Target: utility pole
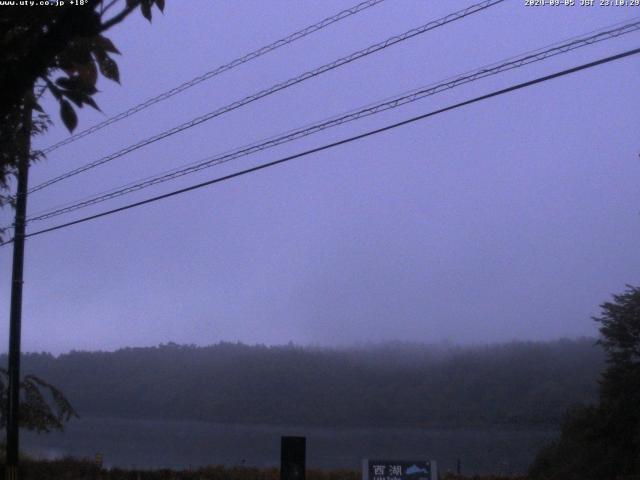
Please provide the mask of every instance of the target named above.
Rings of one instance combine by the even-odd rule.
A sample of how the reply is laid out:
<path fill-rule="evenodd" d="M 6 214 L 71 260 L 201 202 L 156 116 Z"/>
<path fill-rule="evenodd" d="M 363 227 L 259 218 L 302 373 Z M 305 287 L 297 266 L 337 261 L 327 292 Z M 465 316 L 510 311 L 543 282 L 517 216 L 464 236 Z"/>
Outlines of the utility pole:
<path fill-rule="evenodd" d="M 10 317 L 8 372 L 9 376 L 6 440 L 6 471 L 5 480 L 18 480 L 19 453 L 19 417 L 20 383 L 21 329 L 23 273 L 25 234 L 25 225 L 27 205 L 28 176 L 31 142 L 32 118 L 32 108 L 25 96 L 21 109 L 21 125 L 19 134 L 17 188 L 14 229 Z"/>

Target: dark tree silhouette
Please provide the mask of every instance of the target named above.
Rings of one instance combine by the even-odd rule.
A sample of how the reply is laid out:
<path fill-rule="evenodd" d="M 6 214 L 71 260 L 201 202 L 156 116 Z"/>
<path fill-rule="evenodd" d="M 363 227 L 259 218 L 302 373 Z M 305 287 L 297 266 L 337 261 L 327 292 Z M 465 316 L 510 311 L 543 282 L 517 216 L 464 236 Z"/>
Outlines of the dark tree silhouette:
<path fill-rule="evenodd" d="M 541 451 L 532 467 L 531 472 L 534 477 L 565 480 L 578 479 L 615 478 L 640 474 L 640 288 L 628 286 L 625 293 L 613 296 L 613 301 L 602 303 L 602 315 L 593 319 L 600 323 L 601 338 L 598 343 L 605 349 L 607 366 L 600 380 L 599 401 L 598 405 L 573 409 L 565 419 L 559 440 Z"/>
<path fill-rule="evenodd" d="M 20 385 L 21 394 L 20 411 L 20 427 L 39 432 L 48 432 L 52 429 L 62 430 L 65 423 L 73 417 L 78 416 L 71 404 L 57 388 L 38 377 L 33 375 L 26 375 Z M 0 428 L 5 428 L 7 423 L 8 381 L 8 372 L 4 369 L 0 369 Z"/>
<path fill-rule="evenodd" d="M 24 108 L 33 109 L 39 113 L 34 120 L 32 134 L 40 133 L 48 127 L 49 119 L 38 103 L 38 99 L 47 90 L 58 100 L 60 116 L 68 129 L 72 132 L 79 122 L 74 107 L 90 106 L 99 109 L 94 97 L 97 92 L 96 85 L 99 75 L 119 83 L 119 70 L 113 55 L 119 53 L 114 44 L 104 33 L 124 20 L 138 8 L 147 19 L 151 22 L 153 5 L 164 10 L 164 0 L 83 0 L 82 5 L 71 4 L 68 0 L 63 6 L 52 6 L 39 5 L 31 7 L 19 4 L 0 7 L 0 194 L 0 206 L 10 203 L 10 198 L 7 194 L 9 179 L 16 173 L 22 133 L 20 126 Z M 30 161 L 43 157 L 34 152 Z"/>
<path fill-rule="evenodd" d="M 29 137 L 45 132 L 50 123 L 50 118 L 38 103 L 39 99 L 46 91 L 50 92 L 59 104 L 61 118 L 68 130 L 73 131 L 79 121 L 74 107 L 90 106 L 98 110 L 94 95 L 98 92 L 96 86 L 99 75 L 119 83 L 118 65 L 111 55 L 119 53 L 114 43 L 103 34 L 124 20 L 138 8 L 147 19 L 151 22 L 153 5 L 164 10 L 164 0 L 80 0 L 73 3 L 69 1 L 44 5 L 24 5 L 17 1 L 15 5 L 0 6 L 0 207 L 14 202 L 9 194 L 10 180 L 15 175 Z M 53 428 L 60 428 L 75 412 L 62 393 L 52 385 L 33 375 L 27 375 L 21 382 L 20 427 L 46 432 Z M 6 427 L 7 389 L 7 372 L 0 369 L 0 424 Z M 29 163 L 44 157 L 40 152 L 29 152 Z M 0 230 L 0 241 L 4 232 Z"/>

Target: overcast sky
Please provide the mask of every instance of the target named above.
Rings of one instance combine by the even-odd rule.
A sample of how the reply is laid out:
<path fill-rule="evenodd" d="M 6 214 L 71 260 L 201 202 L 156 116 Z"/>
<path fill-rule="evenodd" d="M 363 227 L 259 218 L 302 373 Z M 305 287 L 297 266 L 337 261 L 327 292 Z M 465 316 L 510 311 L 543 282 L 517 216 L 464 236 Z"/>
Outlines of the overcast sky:
<path fill-rule="evenodd" d="M 111 216 L 29 239 L 26 248 L 23 325 L 23 350 L 61 352 L 73 349 L 110 349 L 173 342 L 204 345 L 222 341 L 335 345 L 393 340 L 464 343 L 552 339 L 596 334 L 598 305 L 630 284 L 640 285 L 640 130 L 640 57 L 635 56 L 457 110 L 233 180 Z M 69 202 L 462 73 L 509 57 L 640 15 L 640 7 L 527 7 L 524 0 L 510 0 L 307 81 L 33 194 L 28 201 L 30 214 Z M 164 17 L 155 9 L 152 25 L 138 13 L 108 34 L 120 50 L 121 85 L 101 79 L 96 99 L 104 113 L 80 111 L 81 130 L 144 100 L 356 3 L 350 1 L 224 1 L 168 1 Z M 472 4 L 473 0 L 390 0 L 224 74 L 50 154 L 30 171 L 32 186 L 145 138 L 352 52 Z M 30 226 L 32 231 L 219 176 L 408 118 L 522 81 L 640 46 L 637 32 L 433 96 L 414 103 L 96 206 Z M 7 349 L 11 248 L 0 248 L 0 283 L 6 319 L 0 333 L 0 346 Z M 45 147 L 67 136 L 53 102 L 44 101 L 56 124 L 35 146 Z M 3 211 L 3 223 L 10 222 L 10 211 Z"/>

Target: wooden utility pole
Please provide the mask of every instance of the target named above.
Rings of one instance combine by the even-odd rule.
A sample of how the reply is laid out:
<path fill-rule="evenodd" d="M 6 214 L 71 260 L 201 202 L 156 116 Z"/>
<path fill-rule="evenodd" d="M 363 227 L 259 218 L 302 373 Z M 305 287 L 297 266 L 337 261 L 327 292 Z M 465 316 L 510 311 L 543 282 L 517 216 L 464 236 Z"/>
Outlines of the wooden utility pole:
<path fill-rule="evenodd" d="M 32 108 L 26 98 L 21 107 L 21 123 L 19 135 L 17 185 L 14 230 L 10 317 L 8 370 L 9 376 L 6 439 L 6 471 L 5 480 L 18 480 L 19 452 L 19 418 L 20 384 L 21 328 L 23 275 L 26 213 L 27 207 L 28 176 L 31 142 L 32 118 Z"/>

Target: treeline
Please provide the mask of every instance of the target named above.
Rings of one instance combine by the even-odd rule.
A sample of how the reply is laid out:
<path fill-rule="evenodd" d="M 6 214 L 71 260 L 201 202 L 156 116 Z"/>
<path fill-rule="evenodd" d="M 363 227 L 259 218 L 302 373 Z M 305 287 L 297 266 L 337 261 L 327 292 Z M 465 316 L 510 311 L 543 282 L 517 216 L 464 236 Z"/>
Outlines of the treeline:
<path fill-rule="evenodd" d="M 395 343 L 346 349 L 303 348 L 292 345 L 273 347 L 226 343 L 205 347 L 170 344 L 144 348 L 126 348 L 111 352 L 72 352 L 58 356 L 45 353 L 24 354 L 23 373 L 37 375 L 61 389 L 81 416 L 114 416 L 140 418 L 182 419 L 240 423 L 340 425 L 492 426 L 557 426 L 568 408 L 579 402 L 590 403 L 597 397 L 597 379 L 603 367 L 603 355 L 592 338 L 541 343 L 522 342 L 478 347 L 450 347 Z"/>

